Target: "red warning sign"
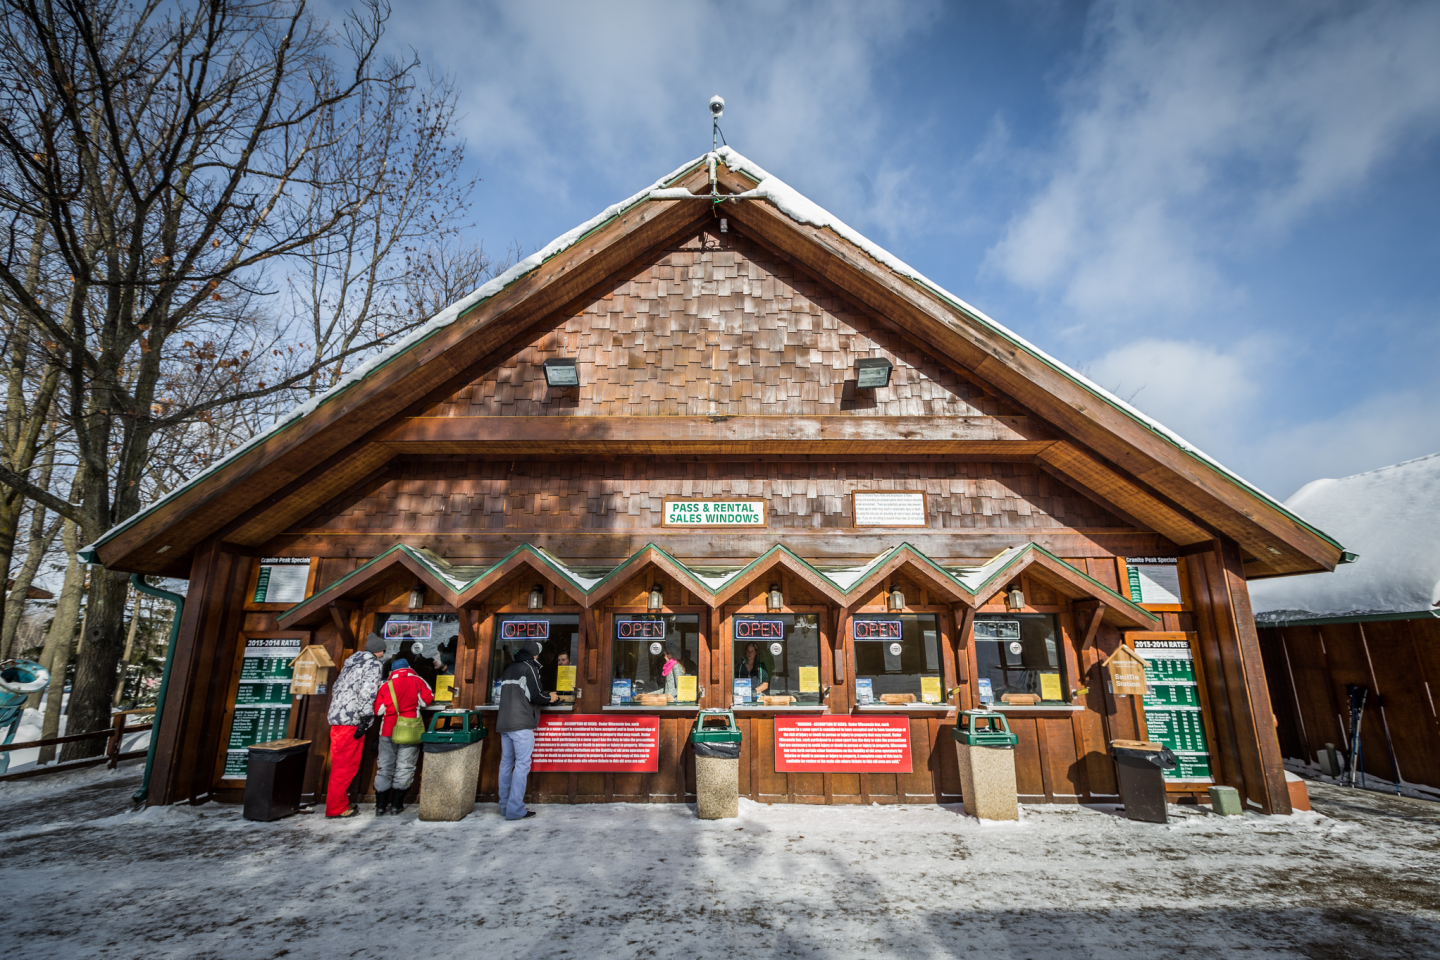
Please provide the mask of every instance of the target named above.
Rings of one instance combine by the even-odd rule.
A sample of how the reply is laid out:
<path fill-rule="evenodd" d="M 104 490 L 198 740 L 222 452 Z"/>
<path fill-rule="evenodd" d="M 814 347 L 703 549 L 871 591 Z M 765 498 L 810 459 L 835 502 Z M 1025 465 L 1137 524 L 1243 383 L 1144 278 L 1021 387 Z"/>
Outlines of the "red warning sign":
<path fill-rule="evenodd" d="M 776 772 L 823 772 L 912 773 L 911 743 L 908 717 L 839 717 L 776 717 L 775 722 Z"/>
<path fill-rule="evenodd" d="M 531 770 L 538 772 L 579 771 L 604 772 L 658 772 L 658 715 L 614 717 L 586 715 L 569 717 L 541 717 L 536 734 Z"/>

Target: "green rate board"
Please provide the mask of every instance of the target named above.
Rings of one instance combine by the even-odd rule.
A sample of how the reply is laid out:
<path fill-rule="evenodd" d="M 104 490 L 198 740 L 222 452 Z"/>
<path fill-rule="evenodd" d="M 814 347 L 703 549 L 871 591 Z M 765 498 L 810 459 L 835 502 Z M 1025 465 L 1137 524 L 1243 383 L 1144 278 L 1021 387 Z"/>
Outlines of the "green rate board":
<path fill-rule="evenodd" d="M 1135 652 L 1147 661 L 1146 679 L 1149 691 L 1143 698 L 1148 740 L 1168 746 L 1178 759 L 1177 767 L 1164 773 L 1167 781 L 1185 783 L 1213 783 L 1210 755 L 1192 650 L 1187 640 L 1136 640 L 1134 645 Z"/>
<path fill-rule="evenodd" d="M 227 743 L 224 779 L 245 780 L 248 774 L 248 746 L 287 737 L 292 699 L 289 691 L 292 674 L 291 661 L 300 654 L 301 640 L 297 638 L 248 638 L 246 644 Z"/>

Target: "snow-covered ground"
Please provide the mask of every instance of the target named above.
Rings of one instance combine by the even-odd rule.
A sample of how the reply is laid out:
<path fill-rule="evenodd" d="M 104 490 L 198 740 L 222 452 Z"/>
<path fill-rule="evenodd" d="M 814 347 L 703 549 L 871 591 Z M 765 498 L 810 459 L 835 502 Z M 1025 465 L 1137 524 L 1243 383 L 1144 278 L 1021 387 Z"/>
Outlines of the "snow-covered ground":
<path fill-rule="evenodd" d="M 1312 784 L 1316 813 L 1224 819 L 1176 807 L 1171 825 L 1132 824 L 1110 808 L 1026 807 L 1021 824 L 983 824 L 948 806 L 838 807 L 744 805 L 739 820 L 700 822 L 691 808 L 676 805 L 540 806 L 534 820 L 508 824 L 487 804 L 459 823 L 420 823 L 413 807 L 397 818 L 326 821 L 318 812 L 271 824 L 248 823 L 233 806 L 174 807 L 131 812 L 126 800 L 139 781 L 139 762 L 112 772 L 95 770 L 0 785 L 0 883 L 9 906 L 0 955 L 33 958 L 305 958 L 800 957 L 1150 958 L 1180 956 L 1359 958 L 1440 956 L 1440 804 Z"/>

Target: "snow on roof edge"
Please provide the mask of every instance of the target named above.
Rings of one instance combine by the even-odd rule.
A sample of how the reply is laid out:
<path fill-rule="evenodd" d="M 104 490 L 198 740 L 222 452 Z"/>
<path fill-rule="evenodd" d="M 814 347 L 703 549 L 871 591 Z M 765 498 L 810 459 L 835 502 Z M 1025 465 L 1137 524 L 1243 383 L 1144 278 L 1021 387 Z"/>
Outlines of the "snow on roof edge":
<path fill-rule="evenodd" d="M 1259 498 L 1339 550 L 1343 546 L 1280 502 L 1209 456 L 1182 437 L 930 279 L 785 183 L 727 145 L 712 154 L 731 170 L 755 179 L 757 186 L 746 195 L 767 199 L 792 220 L 830 229 L 885 266 L 924 287 L 1126 415 L 1184 453 L 1212 467 L 1224 477 Z M 648 199 L 682 199 L 685 191 L 668 188 L 668 184 L 711 159 L 710 153 L 686 163 L 625 200 L 605 208 L 601 213 L 561 235 L 541 249 L 443 310 L 388 349 L 363 362 L 324 393 L 302 403 L 162 499 L 106 531 L 79 552 L 88 553 L 135 524 L 166 503 L 223 468 L 275 434 L 296 423 L 460 317 L 633 206 Z"/>

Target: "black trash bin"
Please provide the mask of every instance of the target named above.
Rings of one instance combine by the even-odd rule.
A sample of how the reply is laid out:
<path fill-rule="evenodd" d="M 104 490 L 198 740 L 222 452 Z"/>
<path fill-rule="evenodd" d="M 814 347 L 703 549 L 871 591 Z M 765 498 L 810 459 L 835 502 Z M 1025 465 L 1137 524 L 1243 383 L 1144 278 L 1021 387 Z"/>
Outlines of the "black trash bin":
<path fill-rule="evenodd" d="M 1135 821 L 1167 823 L 1165 780 L 1162 771 L 1175 768 L 1176 760 L 1174 754 L 1161 744 L 1141 741 L 1117 741 L 1111 743 L 1116 762 L 1121 797 L 1127 818 Z"/>
<path fill-rule="evenodd" d="M 248 747 L 248 768 L 244 798 L 243 818 L 267 823 L 294 814 L 298 811 L 311 740 L 282 739 L 254 745 Z"/>

